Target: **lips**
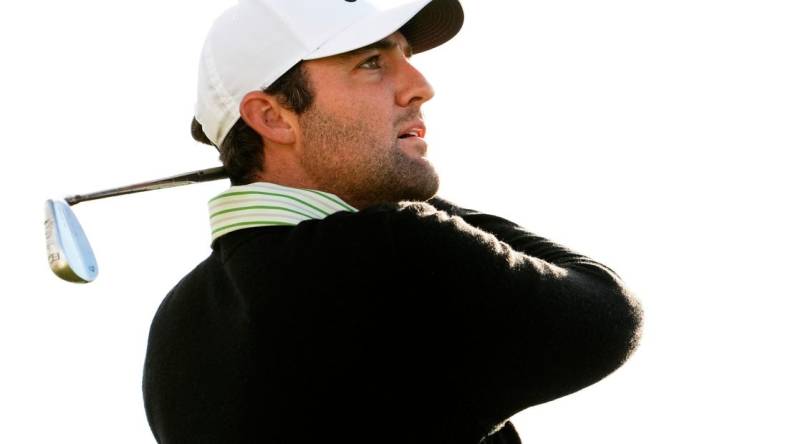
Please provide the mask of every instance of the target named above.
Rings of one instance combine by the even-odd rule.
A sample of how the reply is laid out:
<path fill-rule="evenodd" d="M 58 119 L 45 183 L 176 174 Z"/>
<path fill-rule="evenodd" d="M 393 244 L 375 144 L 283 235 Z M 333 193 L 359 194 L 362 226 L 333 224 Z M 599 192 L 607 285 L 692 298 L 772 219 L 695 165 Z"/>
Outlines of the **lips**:
<path fill-rule="evenodd" d="M 398 139 L 405 139 L 413 137 L 420 138 L 424 138 L 426 132 L 426 128 L 422 122 L 414 122 L 416 123 L 411 123 L 405 126 L 398 134 Z"/>

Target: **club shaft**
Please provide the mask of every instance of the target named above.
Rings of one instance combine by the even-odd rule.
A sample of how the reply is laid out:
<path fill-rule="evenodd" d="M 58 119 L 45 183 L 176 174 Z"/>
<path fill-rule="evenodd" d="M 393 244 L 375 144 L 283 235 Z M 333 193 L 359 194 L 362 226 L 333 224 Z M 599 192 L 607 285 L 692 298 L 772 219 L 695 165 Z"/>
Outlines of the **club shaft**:
<path fill-rule="evenodd" d="M 223 167 L 216 167 L 214 168 L 204 169 L 166 178 L 101 191 L 82 195 L 76 195 L 64 198 L 71 207 L 81 202 L 147 191 L 180 186 L 222 179 L 229 177 Z"/>

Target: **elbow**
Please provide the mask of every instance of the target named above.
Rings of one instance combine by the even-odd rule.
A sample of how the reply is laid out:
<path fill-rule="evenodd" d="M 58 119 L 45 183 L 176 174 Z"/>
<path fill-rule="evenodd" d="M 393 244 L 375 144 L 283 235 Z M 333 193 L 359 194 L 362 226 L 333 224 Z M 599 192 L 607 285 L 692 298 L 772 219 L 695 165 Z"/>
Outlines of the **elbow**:
<path fill-rule="evenodd" d="M 643 311 L 639 302 L 614 274 L 589 273 L 575 269 L 568 269 L 568 273 L 563 276 L 561 290 L 551 293 L 528 334 L 528 338 L 540 337 L 539 346 L 523 357 L 523 374 L 529 388 L 527 399 L 518 408 L 535 405 L 565 396 L 599 382 L 624 364 L 638 347 L 643 323 Z"/>
<path fill-rule="evenodd" d="M 579 343 L 586 345 L 585 350 L 579 358 L 582 362 L 578 368 L 586 369 L 577 373 L 576 389 L 591 385 L 607 377 L 621 367 L 632 355 L 638 347 L 643 327 L 643 311 L 640 303 L 630 290 L 624 286 L 614 274 L 611 279 L 600 285 L 598 280 L 594 279 L 598 284 L 586 283 L 592 290 L 588 296 L 594 300 L 587 301 L 595 307 L 589 309 L 590 324 L 586 324 L 586 338 L 578 338 Z"/>
<path fill-rule="evenodd" d="M 629 358 L 639 345 L 642 333 L 643 323 L 643 309 L 637 298 L 624 285 L 618 285 L 611 290 L 612 307 L 610 311 L 610 317 L 607 328 L 612 348 L 611 355 L 615 357 L 612 363 L 617 369 Z"/>
<path fill-rule="evenodd" d="M 609 274 L 607 279 L 602 280 L 592 277 L 593 283 L 586 283 L 586 288 L 592 289 L 589 296 L 589 302 L 596 306 L 589 312 L 596 312 L 596 316 L 592 316 L 594 323 L 589 326 L 590 339 L 589 348 L 594 350 L 598 360 L 596 364 L 602 378 L 625 363 L 638 347 L 642 333 L 643 323 L 643 310 L 641 304 L 635 296 L 621 281 L 615 274 Z"/>
<path fill-rule="evenodd" d="M 578 389 L 599 381 L 620 367 L 628 360 L 639 345 L 643 323 L 643 311 L 640 303 L 630 290 L 626 288 L 615 274 L 606 272 L 604 277 L 597 273 L 574 273 L 570 271 L 569 285 L 575 288 L 574 294 L 578 295 L 571 317 L 571 324 L 576 328 L 568 328 L 567 353 L 564 357 L 569 364 L 567 370 L 574 369 Z"/>

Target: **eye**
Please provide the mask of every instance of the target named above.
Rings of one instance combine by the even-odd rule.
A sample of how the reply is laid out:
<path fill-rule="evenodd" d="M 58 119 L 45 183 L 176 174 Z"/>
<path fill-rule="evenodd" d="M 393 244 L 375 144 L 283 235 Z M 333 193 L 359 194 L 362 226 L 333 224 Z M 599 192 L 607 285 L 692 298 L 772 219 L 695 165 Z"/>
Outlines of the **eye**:
<path fill-rule="evenodd" d="M 381 68 L 380 61 L 380 57 L 378 54 L 367 59 L 357 67 L 365 69 L 379 69 Z"/>

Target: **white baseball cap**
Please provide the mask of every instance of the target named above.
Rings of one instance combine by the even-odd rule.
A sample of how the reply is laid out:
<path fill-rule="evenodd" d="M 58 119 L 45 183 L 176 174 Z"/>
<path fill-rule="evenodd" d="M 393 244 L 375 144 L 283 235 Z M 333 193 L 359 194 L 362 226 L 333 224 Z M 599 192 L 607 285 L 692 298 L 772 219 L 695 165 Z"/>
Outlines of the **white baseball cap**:
<path fill-rule="evenodd" d="M 243 98 L 248 92 L 266 88 L 300 61 L 327 57 L 360 48 L 380 40 L 398 30 L 405 34 L 415 54 L 433 48 L 451 39 L 461 28 L 463 21 L 463 10 L 458 0 L 239 0 L 238 4 L 225 11 L 214 23 L 205 41 L 199 66 L 198 93 L 195 115 L 205 134 L 218 147 L 240 117 L 239 107 Z"/>

